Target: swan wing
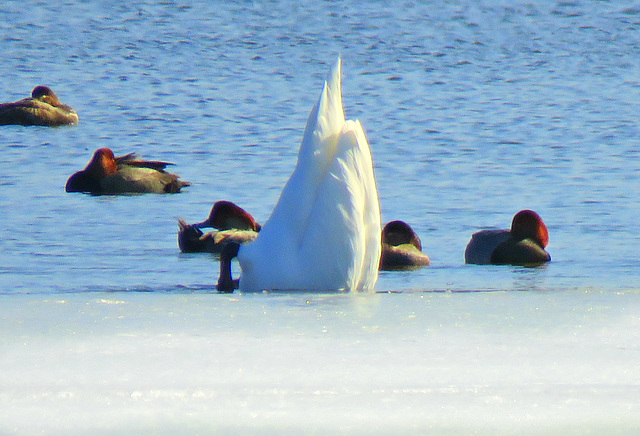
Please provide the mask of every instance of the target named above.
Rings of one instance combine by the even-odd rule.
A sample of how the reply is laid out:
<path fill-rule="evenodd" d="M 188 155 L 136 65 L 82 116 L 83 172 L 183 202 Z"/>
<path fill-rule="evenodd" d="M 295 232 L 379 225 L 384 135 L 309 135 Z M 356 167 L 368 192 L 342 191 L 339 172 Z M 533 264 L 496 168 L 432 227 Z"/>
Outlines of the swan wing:
<path fill-rule="evenodd" d="M 286 184 L 270 218 L 264 225 L 256 241 L 242 248 L 238 256 L 243 273 L 240 282 L 240 289 L 245 291 L 267 289 L 346 290 L 371 289 L 375 285 L 380 254 L 380 211 L 370 150 L 361 124 L 357 121 L 345 121 L 341 93 L 341 65 L 339 60 L 331 72 L 318 101 L 309 115 L 295 170 Z"/>
<path fill-rule="evenodd" d="M 312 259 L 325 267 L 314 270 L 318 283 L 333 283 L 333 289 L 360 290 L 371 290 L 377 281 L 379 260 L 381 253 L 381 236 L 380 209 L 370 150 L 364 131 L 359 121 L 347 121 L 339 135 L 335 157 L 324 179 L 319 187 L 311 214 L 313 221 L 307 228 L 300 246 L 300 259 Z"/>
<path fill-rule="evenodd" d="M 324 85 L 319 99 L 312 109 L 308 118 L 298 156 L 298 160 L 294 171 L 287 182 L 275 207 L 268 221 L 274 221 L 277 225 L 279 234 L 285 229 L 291 230 L 289 237 L 299 243 L 304 234 L 299 231 L 300 223 L 306 223 L 311 216 L 311 209 L 315 200 L 315 195 L 334 158 L 339 135 L 345 122 L 342 100 L 341 79 L 341 60 L 337 61 Z"/>

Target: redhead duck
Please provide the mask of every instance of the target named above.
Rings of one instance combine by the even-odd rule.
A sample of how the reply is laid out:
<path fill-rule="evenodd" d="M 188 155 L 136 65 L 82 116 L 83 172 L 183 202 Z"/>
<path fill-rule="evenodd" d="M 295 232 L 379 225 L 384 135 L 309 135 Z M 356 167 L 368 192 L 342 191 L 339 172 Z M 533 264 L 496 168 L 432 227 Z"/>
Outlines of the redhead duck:
<path fill-rule="evenodd" d="M 382 231 L 382 253 L 379 270 L 400 270 L 413 269 L 430 265 L 430 258 L 422 252 L 422 247 L 420 239 L 413 229 L 406 223 L 402 221 L 393 221 L 386 224 Z"/>
<path fill-rule="evenodd" d="M 230 242 L 245 244 L 256 239 L 261 227 L 250 214 L 240 207 L 229 201 L 217 201 L 212 208 L 209 216 L 204 222 L 188 225 L 184 219 L 179 219 L 178 244 L 182 252 L 201 252 L 220 253 L 223 247 Z M 200 229 L 212 227 L 218 230 L 207 233 L 203 233 Z"/>
<path fill-rule="evenodd" d="M 545 250 L 549 240 L 548 230 L 542 219 L 536 212 L 529 210 L 522 210 L 515 215 L 513 219 L 511 229 L 495 230 L 485 230 L 474 233 L 465 250 L 465 263 L 472 264 L 491 264 L 530 265 L 542 264 L 551 260 L 550 256 Z"/>
<path fill-rule="evenodd" d="M 33 90 L 30 98 L 26 98 L 15 102 L 0 104 L 0 125 L 19 125 L 28 126 L 32 125 L 45 126 L 50 126 L 73 125 L 78 123 L 79 119 L 77 113 L 69 106 L 61 103 L 55 93 L 49 88 L 45 86 L 36 86 Z"/>
<path fill-rule="evenodd" d="M 101 148 L 94 153 L 93 157 L 84 170 L 75 173 L 68 180 L 65 188 L 67 192 L 84 192 L 96 195 L 107 194 L 148 193 L 179 193 L 182 187 L 189 186 L 190 183 L 178 180 L 178 176 L 164 171 L 165 166 L 173 164 L 167 162 L 139 160 L 133 152 L 116 158 L 110 148 Z"/>

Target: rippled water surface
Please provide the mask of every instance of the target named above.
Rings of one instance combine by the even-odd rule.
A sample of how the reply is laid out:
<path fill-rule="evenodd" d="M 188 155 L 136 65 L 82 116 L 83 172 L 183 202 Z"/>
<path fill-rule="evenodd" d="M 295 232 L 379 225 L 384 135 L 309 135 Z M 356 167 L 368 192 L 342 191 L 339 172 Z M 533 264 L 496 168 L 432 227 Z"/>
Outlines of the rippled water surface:
<path fill-rule="evenodd" d="M 384 221 L 404 219 L 417 229 L 433 267 L 409 274 L 382 274 L 377 290 L 433 290 L 635 288 L 640 277 L 638 194 L 640 186 L 637 118 L 639 95 L 638 8 L 607 2 L 553 2 L 505 4 L 500 2 L 401 4 L 389 9 L 378 3 L 358 6 L 311 2 L 301 4 L 229 2 L 194 6 L 172 2 L 104 5 L 98 2 L 69 3 L 63 8 L 34 1 L 31 14 L 23 14 L 24 2 L 6 2 L 1 10 L 2 100 L 12 101 L 26 96 L 35 84 L 47 84 L 80 113 L 81 122 L 76 128 L 1 127 L 0 200 L 4 214 L 1 287 L 4 293 L 76 292 L 89 290 L 211 288 L 217 275 L 216 261 L 201 255 L 180 255 L 176 242 L 176 216 L 200 222 L 216 199 L 232 199 L 265 222 L 294 164 L 305 121 L 331 63 L 340 55 L 344 58 L 344 97 L 347 116 L 362 120 L 372 146 Z M 173 169 L 194 186 L 177 196 L 96 197 L 64 194 L 65 178 L 85 165 L 99 146 L 177 163 Z M 464 267 L 463 250 L 472 232 L 487 227 L 508 227 L 513 214 L 524 207 L 538 210 L 550 228 L 552 264 L 540 269 Z"/>
<path fill-rule="evenodd" d="M 404 4 L 388 9 L 377 3 L 361 6 L 308 2 L 294 7 L 285 3 L 238 2 L 192 6 L 173 2 L 103 5 L 98 2 L 71 3 L 62 8 L 35 1 L 31 14 L 23 14 L 24 2 L 5 2 L 2 11 L 2 98 L 9 102 L 26 96 L 35 84 L 47 84 L 80 113 L 81 123 L 74 128 L 2 127 L 1 138 L 0 199 L 4 212 L 2 292 L 71 292 L 100 289 L 172 290 L 181 287 L 210 288 L 217 275 L 215 260 L 199 255 L 180 255 L 176 242 L 176 216 L 200 222 L 216 199 L 232 199 L 265 222 L 294 164 L 304 124 L 331 63 L 340 55 L 344 58 L 344 98 L 347 117 L 361 119 L 372 145 L 384 221 L 403 219 L 415 227 L 434 266 L 411 274 L 382 274 L 378 290 L 633 288 L 640 277 L 638 202 L 640 184 L 637 116 L 639 96 L 639 9 L 606 2 L 545 2 L 541 4 L 488 2 L 470 6 L 456 3 Z M 68 175 L 83 167 L 99 146 L 177 163 L 173 170 L 194 185 L 183 194 L 174 196 L 97 197 L 64 194 L 64 184 Z M 550 228 L 552 265 L 539 269 L 464 267 L 462 252 L 472 232 L 485 227 L 508 227 L 513 214 L 524 207 L 538 210 Z"/>
<path fill-rule="evenodd" d="M 232 199 L 264 223 L 294 165 L 307 115 L 318 96 L 325 76 L 339 55 L 343 60 L 343 86 L 346 117 L 361 120 L 371 144 L 384 222 L 400 218 L 414 226 L 433 265 L 414 272 L 382 272 L 376 290 L 420 294 L 432 291 L 516 291 L 562 293 L 558 304 L 576 305 L 586 294 L 600 295 L 597 307 L 607 307 L 621 293 L 635 309 L 640 280 L 639 222 L 640 7 L 634 2 L 587 1 L 371 2 L 202 2 L 56 2 L 4 0 L 0 8 L 0 101 L 13 101 L 27 96 L 36 84 L 48 85 L 81 116 L 79 126 L 59 128 L 0 126 L 0 291 L 4 298 L 25 294 L 40 298 L 89 298 L 106 293 L 128 298 L 122 291 L 150 291 L 164 308 L 177 296 L 214 292 L 219 265 L 211 255 L 179 253 L 176 238 L 178 217 L 194 222 L 204 220 L 215 200 Z M 175 162 L 172 170 L 194 184 L 179 195 L 103 197 L 64 193 L 66 178 L 86 165 L 95 149 L 108 146 L 118 154 L 134 152 L 151 159 Z M 464 266 L 463 252 L 472 233 L 482 228 L 507 228 L 515 211 L 526 208 L 538 211 L 549 227 L 551 263 L 539 268 Z M 239 301 L 250 311 L 281 300 L 260 295 Z M 507 292 L 499 304 L 530 305 L 521 293 Z M 628 309 L 632 316 L 624 328 L 637 327 L 638 311 Z M 26 300 L 8 300 L 12 311 Z M 209 294 L 208 305 L 224 297 Z"/>

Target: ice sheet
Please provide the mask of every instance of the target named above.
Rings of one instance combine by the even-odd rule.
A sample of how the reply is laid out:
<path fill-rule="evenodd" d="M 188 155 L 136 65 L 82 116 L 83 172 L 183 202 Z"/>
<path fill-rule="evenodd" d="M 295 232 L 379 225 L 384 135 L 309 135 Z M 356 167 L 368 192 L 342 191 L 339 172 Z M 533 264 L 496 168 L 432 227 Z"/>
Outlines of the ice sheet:
<path fill-rule="evenodd" d="M 0 360 L 0 426 L 2 434 L 377 434 L 585 434 L 627 434 L 640 428 L 640 298 L 637 292 L 609 293 L 571 291 L 557 292 L 410 293 L 365 295 L 263 294 L 249 295 L 126 293 L 94 293 L 59 295 L 59 299 L 30 295 L 0 296 L 2 356 Z"/>

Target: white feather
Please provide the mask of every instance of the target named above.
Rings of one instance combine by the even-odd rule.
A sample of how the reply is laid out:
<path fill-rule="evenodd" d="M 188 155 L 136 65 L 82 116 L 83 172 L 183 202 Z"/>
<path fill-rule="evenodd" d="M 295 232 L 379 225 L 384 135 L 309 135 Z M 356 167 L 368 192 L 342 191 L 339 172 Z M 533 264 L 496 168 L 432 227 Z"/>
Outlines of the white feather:
<path fill-rule="evenodd" d="M 239 249 L 238 257 L 242 271 L 240 282 L 240 291 L 288 289 L 328 291 L 341 290 L 371 290 L 377 281 L 381 246 L 380 208 L 369 145 L 359 121 L 345 121 L 341 88 L 341 61 L 338 60 L 324 86 L 319 99 L 309 116 L 300 148 L 297 165 L 285 187 L 269 219 L 254 242 Z"/>

